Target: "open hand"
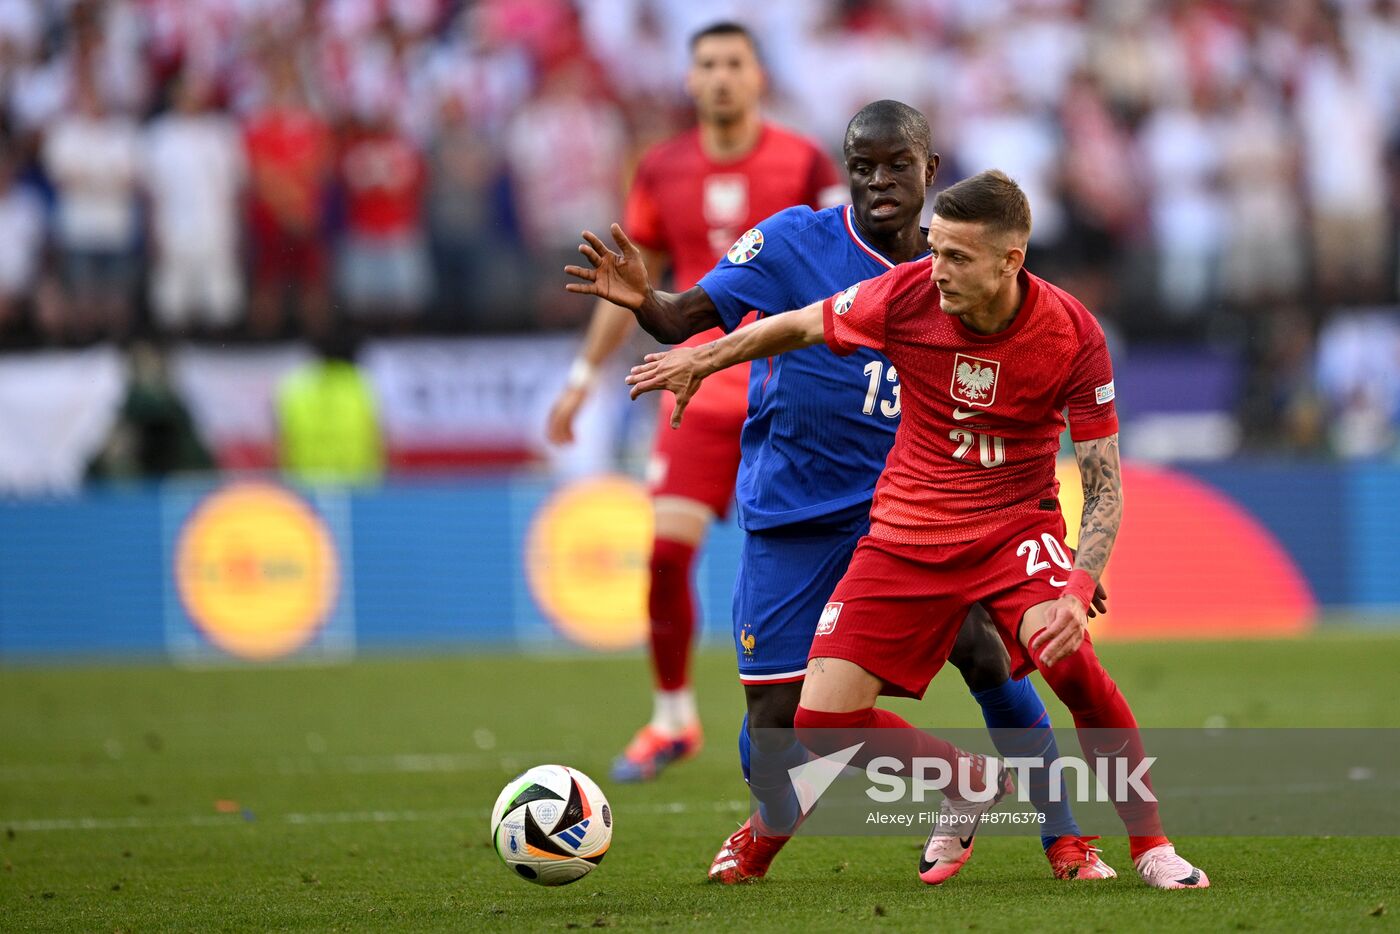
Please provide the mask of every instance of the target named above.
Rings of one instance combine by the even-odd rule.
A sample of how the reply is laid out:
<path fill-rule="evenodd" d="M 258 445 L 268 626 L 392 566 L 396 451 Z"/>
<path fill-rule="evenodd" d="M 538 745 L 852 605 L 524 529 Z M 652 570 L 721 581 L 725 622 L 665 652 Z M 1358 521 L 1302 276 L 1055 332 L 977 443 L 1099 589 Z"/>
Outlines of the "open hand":
<path fill-rule="evenodd" d="M 569 386 L 563 389 L 551 408 L 546 422 L 546 437 L 553 445 L 565 445 L 574 442 L 573 423 L 587 396 L 585 388 Z"/>
<path fill-rule="evenodd" d="M 591 264 L 591 268 L 573 265 L 565 266 L 565 272 L 581 281 L 565 283 L 566 291 L 597 296 L 633 311 L 640 308 L 651 288 L 640 250 L 627 236 L 617 223 L 611 225 L 611 234 L 621 252 L 612 252 L 599 237 L 590 231 L 584 231 L 578 250 Z"/>
<path fill-rule="evenodd" d="M 673 429 L 680 426 L 684 409 L 708 374 L 701 363 L 702 347 L 691 348 L 681 347 L 666 351 L 647 354 L 643 363 L 633 367 L 625 381 L 631 387 L 630 396 L 634 400 L 644 393 L 661 390 L 669 390 L 674 393 L 676 401 L 670 424 Z"/>
<path fill-rule="evenodd" d="M 1092 604 L 1087 611 L 1087 618 L 1092 619 L 1100 615 L 1107 613 L 1107 593 L 1100 581 L 1096 586 L 1092 600 Z"/>

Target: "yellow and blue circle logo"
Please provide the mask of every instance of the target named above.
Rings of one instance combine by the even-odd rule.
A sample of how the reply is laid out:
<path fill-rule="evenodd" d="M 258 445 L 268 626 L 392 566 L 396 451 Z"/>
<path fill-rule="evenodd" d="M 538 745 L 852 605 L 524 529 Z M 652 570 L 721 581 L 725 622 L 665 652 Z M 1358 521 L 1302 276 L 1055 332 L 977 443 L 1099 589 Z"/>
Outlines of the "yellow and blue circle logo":
<path fill-rule="evenodd" d="M 647 591 L 653 524 L 651 503 L 644 486 L 625 477 L 602 477 L 575 483 L 554 494 L 536 513 L 527 539 L 525 561 L 530 589 L 541 611 L 558 630 L 576 643 L 597 649 L 619 649 L 638 645 L 647 637 Z"/>
<path fill-rule="evenodd" d="M 272 483 L 237 484 L 212 493 L 191 512 L 178 537 L 173 570 L 179 597 L 191 620 L 212 643 L 231 654 L 255 661 L 286 656 L 307 644 L 326 623 L 337 601 L 340 581 L 339 563 L 332 537 L 322 519 L 299 496 Z"/>

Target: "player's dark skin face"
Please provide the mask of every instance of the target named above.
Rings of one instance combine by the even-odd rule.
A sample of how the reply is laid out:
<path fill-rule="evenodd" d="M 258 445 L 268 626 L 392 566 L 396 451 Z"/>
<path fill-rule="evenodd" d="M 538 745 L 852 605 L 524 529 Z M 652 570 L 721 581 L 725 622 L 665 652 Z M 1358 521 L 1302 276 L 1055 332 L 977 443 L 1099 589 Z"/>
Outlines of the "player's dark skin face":
<path fill-rule="evenodd" d="M 855 219 L 863 235 L 878 249 L 896 262 L 906 262 L 925 250 L 924 236 L 919 224 L 927 189 L 934 183 L 940 156 L 927 153 L 923 146 L 912 142 L 899 131 L 858 128 L 847 140 L 845 155 Z"/>

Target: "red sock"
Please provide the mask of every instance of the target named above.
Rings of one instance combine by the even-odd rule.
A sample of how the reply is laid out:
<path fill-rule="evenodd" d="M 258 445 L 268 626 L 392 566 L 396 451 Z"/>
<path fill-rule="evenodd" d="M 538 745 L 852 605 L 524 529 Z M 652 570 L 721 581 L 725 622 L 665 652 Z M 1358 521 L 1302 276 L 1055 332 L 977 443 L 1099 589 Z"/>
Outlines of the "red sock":
<path fill-rule="evenodd" d="M 1167 841 L 1163 834 L 1156 801 L 1138 794 L 1132 785 L 1123 780 L 1123 788 L 1127 793 L 1121 800 L 1117 790 L 1120 780 L 1134 773 L 1145 754 L 1139 730 L 1130 706 L 1097 658 L 1087 636 L 1076 652 L 1047 669 L 1042 662 L 1042 647 L 1031 650 L 1031 655 L 1043 677 L 1074 717 L 1083 755 L 1091 767 L 1097 770 L 1097 759 L 1103 756 L 1108 766 L 1103 777 L 1115 807 L 1133 842 L 1133 856 Z M 1143 770 L 1137 773 L 1143 786 L 1151 792 L 1150 776 Z"/>
<path fill-rule="evenodd" d="M 1165 836 L 1158 835 L 1154 836 L 1130 836 L 1130 858 L 1136 861 L 1141 855 L 1149 850 L 1161 845 L 1170 844 L 1169 839 Z"/>
<path fill-rule="evenodd" d="M 899 774 L 912 775 L 911 761 L 915 758 L 941 759 L 949 764 L 953 775 L 957 775 L 958 760 L 966 760 L 973 787 L 979 789 L 985 788 L 984 757 L 969 754 L 948 742 L 914 727 L 898 715 L 879 708 L 872 708 L 842 713 L 817 711 L 798 705 L 794 722 L 799 742 L 817 755 L 826 755 L 859 743 L 864 744 L 850 762 L 863 767 L 876 757 L 891 756 L 904 764 Z M 951 783 L 944 793 L 956 798 L 955 787 Z"/>
<path fill-rule="evenodd" d="M 666 539 L 655 539 L 650 563 L 649 616 L 653 667 L 658 688 L 667 691 L 679 690 L 688 684 L 688 672 L 695 625 L 695 613 L 691 579 L 691 570 L 695 554 L 695 546 Z"/>

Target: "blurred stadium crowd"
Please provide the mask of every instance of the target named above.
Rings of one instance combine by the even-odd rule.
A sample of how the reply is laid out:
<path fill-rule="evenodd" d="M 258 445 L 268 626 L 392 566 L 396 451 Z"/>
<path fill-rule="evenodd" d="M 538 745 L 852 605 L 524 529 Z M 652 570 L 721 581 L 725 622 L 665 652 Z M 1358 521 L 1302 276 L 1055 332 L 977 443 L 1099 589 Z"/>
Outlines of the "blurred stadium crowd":
<path fill-rule="evenodd" d="M 527 332 L 579 326 L 589 304 L 563 292 L 561 266 L 573 256 L 579 230 L 618 218 L 628 168 L 646 146 L 688 124 L 690 110 L 681 90 L 688 34 L 721 17 L 754 27 L 770 74 L 769 116 L 817 137 L 837 157 L 847 116 L 873 98 L 897 97 L 929 113 L 945 182 L 993 165 L 1011 173 L 1030 194 L 1036 217 L 1031 268 L 1060 280 L 1102 316 L 1120 361 L 1140 346 L 1209 347 L 1243 375 L 1235 412 L 1248 448 L 1374 456 L 1393 452 L 1400 413 L 1400 332 L 1396 311 L 1400 217 L 1400 0 L 767 0 L 763 3 L 605 0 L 0 0 L 0 348 L 82 345 L 146 336 L 258 341 L 321 336 L 344 325 L 369 334 Z"/>

